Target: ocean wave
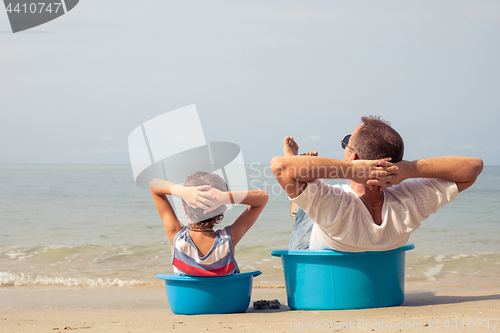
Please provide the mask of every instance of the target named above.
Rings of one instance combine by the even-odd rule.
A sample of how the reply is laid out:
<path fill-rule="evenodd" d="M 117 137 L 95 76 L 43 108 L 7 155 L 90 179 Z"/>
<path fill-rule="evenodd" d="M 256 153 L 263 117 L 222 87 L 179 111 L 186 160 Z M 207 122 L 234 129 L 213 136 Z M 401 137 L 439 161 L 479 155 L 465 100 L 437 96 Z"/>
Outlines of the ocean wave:
<path fill-rule="evenodd" d="M 104 246 L 100 245 L 83 245 L 71 246 L 41 245 L 24 247 L 16 246 L 0 246 L 0 266 L 3 266 L 3 271 L 12 271 L 17 272 L 22 271 L 23 267 L 42 269 L 49 266 L 65 266 L 61 269 L 76 270 L 85 267 L 100 265 L 108 265 L 108 268 L 118 265 L 122 265 L 125 261 L 133 266 L 142 267 L 146 262 L 159 264 L 168 260 L 170 256 L 170 248 L 162 244 L 156 244 L 134 245 L 125 244 Z"/>
<path fill-rule="evenodd" d="M 8 272 L 0 272 L 0 286 L 53 286 L 76 287 L 106 287 L 117 286 L 121 287 L 130 286 L 140 286 L 151 285 L 151 281 L 131 280 L 124 280 L 117 278 L 88 278 L 82 277 L 78 278 L 72 277 L 54 277 L 37 275 L 21 273 L 22 274 L 16 274 Z"/>

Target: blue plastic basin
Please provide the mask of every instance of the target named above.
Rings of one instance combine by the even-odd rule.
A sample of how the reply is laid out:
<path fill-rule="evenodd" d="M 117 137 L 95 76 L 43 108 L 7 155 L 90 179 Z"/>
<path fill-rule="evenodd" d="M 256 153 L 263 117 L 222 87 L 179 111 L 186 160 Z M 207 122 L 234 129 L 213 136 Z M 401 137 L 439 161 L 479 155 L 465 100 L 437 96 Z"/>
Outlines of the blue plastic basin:
<path fill-rule="evenodd" d="M 192 315 L 203 314 L 217 314 L 245 312 L 248 308 L 251 297 L 253 277 L 261 274 L 261 271 L 255 271 L 216 277 L 175 276 L 158 274 L 155 277 L 165 280 L 166 290 L 168 301 L 171 309 L 174 314 Z"/>
<path fill-rule="evenodd" d="M 414 245 L 410 243 L 394 250 L 375 252 L 359 252 L 355 253 L 330 250 L 273 250 L 271 255 L 282 258 L 282 262 L 286 286 L 288 305 L 291 309 L 312 310 L 331 310 L 372 308 L 401 305 L 404 300 L 405 251 L 413 249 Z"/>

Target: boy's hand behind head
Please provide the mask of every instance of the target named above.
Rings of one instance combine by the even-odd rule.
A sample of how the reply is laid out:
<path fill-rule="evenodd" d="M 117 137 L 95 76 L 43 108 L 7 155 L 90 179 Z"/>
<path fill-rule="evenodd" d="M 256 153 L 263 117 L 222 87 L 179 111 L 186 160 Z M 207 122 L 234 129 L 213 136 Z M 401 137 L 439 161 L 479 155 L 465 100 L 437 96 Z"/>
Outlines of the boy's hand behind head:
<path fill-rule="evenodd" d="M 187 205 L 193 208 L 200 208 L 204 209 L 212 207 L 215 203 L 213 201 L 215 197 L 210 194 L 211 185 L 202 185 L 204 186 L 192 187 L 183 187 L 182 194 L 181 198 L 185 201 Z"/>
<path fill-rule="evenodd" d="M 215 188 L 211 188 L 207 193 L 210 197 L 212 204 L 211 206 L 205 208 L 204 213 L 205 214 L 211 211 L 216 209 L 221 206 L 224 205 L 231 203 L 230 197 L 228 192 L 224 192 L 219 190 Z"/>

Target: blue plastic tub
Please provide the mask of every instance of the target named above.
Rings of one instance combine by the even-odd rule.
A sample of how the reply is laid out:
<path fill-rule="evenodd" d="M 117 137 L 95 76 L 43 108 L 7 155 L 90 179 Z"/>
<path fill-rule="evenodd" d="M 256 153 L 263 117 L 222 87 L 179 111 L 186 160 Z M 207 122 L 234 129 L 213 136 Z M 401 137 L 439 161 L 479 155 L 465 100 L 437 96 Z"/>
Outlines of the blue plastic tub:
<path fill-rule="evenodd" d="M 192 315 L 203 314 L 219 314 L 245 312 L 248 308 L 251 297 L 253 277 L 261 274 L 260 270 L 218 277 L 176 276 L 157 274 L 156 277 L 165 280 L 166 290 L 168 301 L 171 309 L 174 314 Z"/>
<path fill-rule="evenodd" d="M 330 250 L 272 250 L 272 256 L 281 257 L 282 261 L 287 293 L 288 305 L 291 309 L 310 310 L 331 310 L 372 308 L 401 305 L 404 300 L 405 251 L 413 249 L 414 245 L 409 243 L 402 247 L 390 251 L 353 253 Z"/>

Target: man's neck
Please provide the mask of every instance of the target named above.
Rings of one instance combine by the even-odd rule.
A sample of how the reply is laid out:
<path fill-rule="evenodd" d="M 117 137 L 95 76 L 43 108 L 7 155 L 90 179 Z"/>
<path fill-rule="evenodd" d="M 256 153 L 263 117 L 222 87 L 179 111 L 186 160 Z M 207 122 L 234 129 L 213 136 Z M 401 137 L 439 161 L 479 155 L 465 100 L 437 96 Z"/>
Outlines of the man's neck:
<path fill-rule="evenodd" d="M 380 190 L 380 186 L 373 186 L 373 189 L 371 190 L 367 188 L 361 184 L 351 181 L 350 187 L 353 189 L 358 196 L 359 197 L 363 196 L 368 199 L 372 199 L 370 198 L 376 199 L 380 198 L 383 194 Z"/>

